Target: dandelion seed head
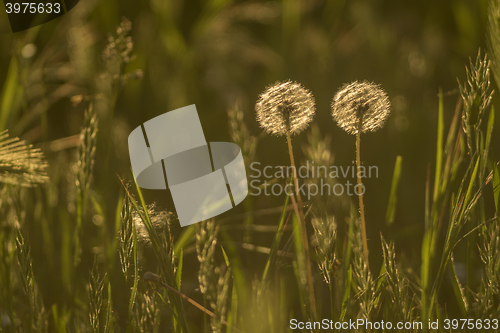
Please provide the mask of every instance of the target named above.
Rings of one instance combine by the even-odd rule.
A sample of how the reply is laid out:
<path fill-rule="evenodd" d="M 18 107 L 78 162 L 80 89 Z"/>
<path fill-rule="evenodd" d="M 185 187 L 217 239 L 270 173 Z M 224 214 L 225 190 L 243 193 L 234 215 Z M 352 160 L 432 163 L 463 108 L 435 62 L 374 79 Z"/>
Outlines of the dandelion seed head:
<path fill-rule="evenodd" d="M 390 113 L 390 102 L 388 97 L 384 90 L 378 85 L 367 81 L 360 82 L 356 81 L 349 84 L 345 84 L 336 94 L 331 104 L 332 117 L 340 127 L 350 134 L 357 134 L 360 119 L 362 119 L 361 129 L 361 133 L 372 132 L 383 126 Z"/>
<path fill-rule="evenodd" d="M 257 115 L 257 120 L 265 131 L 271 134 L 279 136 L 286 135 L 287 133 L 294 134 L 299 133 L 307 127 L 312 120 L 315 113 L 315 101 L 311 92 L 298 83 L 290 81 L 276 82 L 274 85 L 270 86 L 260 95 L 255 107 Z"/>

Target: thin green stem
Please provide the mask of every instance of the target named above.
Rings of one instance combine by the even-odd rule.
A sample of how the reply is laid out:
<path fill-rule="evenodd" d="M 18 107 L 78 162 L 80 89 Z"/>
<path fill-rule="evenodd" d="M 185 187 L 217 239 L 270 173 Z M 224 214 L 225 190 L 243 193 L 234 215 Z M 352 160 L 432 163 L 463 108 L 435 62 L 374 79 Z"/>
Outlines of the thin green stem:
<path fill-rule="evenodd" d="M 336 283 L 333 278 L 333 274 L 329 272 L 329 281 L 328 285 L 329 289 L 329 295 L 330 299 L 331 313 L 332 318 L 337 318 L 336 313 L 336 309 L 338 309 L 338 298 L 336 293 L 334 284 Z"/>
<path fill-rule="evenodd" d="M 357 185 L 358 189 L 357 193 L 359 201 L 359 207 L 360 213 L 362 234 L 363 248 L 363 252 L 368 271 L 369 269 L 369 264 L 368 249 L 366 232 L 365 219 L 363 197 L 363 186 L 360 174 L 361 169 L 360 152 L 360 142 L 361 130 L 362 118 L 361 116 L 359 123 L 358 129 L 356 137 L 356 152 L 357 174 Z"/>
<path fill-rule="evenodd" d="M 298 208 L 302 239 L 304 251 L 305 260 L 307 277 L 308 288 L 309 292 L 309 300 L 312 311 L 314 317 L 316 317 L 316 308 L 314 288 L 312 276 L 312 271 L 311 267 L 309 249 L 307 233 L 305 218 L 303 211 L 303 205 L 300 193 L 295 164 L 292 146 L 291 141 L 291 137 L 289 132 L 287 132 L 287 137 L 288 147 L 292 169 L 293 171 L 293 177 L 296 197 L 297 197 Z"/>

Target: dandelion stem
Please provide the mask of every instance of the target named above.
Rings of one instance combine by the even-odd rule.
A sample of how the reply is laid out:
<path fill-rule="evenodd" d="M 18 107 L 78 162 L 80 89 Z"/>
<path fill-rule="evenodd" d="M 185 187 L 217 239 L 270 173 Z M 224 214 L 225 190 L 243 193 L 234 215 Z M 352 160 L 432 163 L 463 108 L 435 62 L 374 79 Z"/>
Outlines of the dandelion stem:
<path fill-rule="evenodd" d="M 295 164 L 291 140 L 290 132 L 287 132 L 287 137 L 288 147 L 293 174 L 294 186 L 298 204 L 298 208 L 301 231 L 305 260 L 306 269 L 308 286 L 309 294 L 309 300 L 312 311 L 314 317 L 316 317 L 316 307 L 314 289 L 310 259 L 308 240 L 305 219 L 303 211 L 303 206 L 299 188 Z"/>
<path fill-rule="evenodd" d="M 362 234 L 363 248 L 363 252 L 367 268 L 369 271 L 369 262 L 367 240 L 365 222 L 364 206 L 363 199 L 363 186 L 360 174 L 361 169 L 360 154 L 360 140 L 362 124 L 362 115 L 359 120 L 358 130 L 356 134 L 356 151 L 357 173 L 357 185 L 358 189 L 357 193 L 359 200 L 359 204 L 361 223 Z"/>

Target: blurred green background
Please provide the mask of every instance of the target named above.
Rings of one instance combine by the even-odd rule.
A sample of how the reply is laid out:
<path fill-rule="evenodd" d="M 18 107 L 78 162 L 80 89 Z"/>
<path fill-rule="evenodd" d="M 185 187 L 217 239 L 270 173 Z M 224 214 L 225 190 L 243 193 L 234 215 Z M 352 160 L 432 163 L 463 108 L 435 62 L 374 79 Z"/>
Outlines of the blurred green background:
<path fill-rule="evenodd" d="M 251 134 L 257 136 L 262 132 L 255 120 L 254 106 L 260 92 L 277 80 L 291 79 L 300 82 L 315 95 L 317 106 L 315 121 L 322 133 L 332 136 L 332 152 L 337 166 L 351 166 L 354 159 L 355 139 L 333 124 L 329 109 L 332 98 L 341 85 L 356 80 L 368 80 L 380 84 L 386 91 L 392 103 L 391 115 L 385 127 L 375 133 L 364 134 L 362 141 L 362 160 L 364 164 L 379 166 L 379 178 L 367 179 L 365 199 L 368 236 L 374 261 L 380 260 L 379 232 L 396 242 L 396 248 L 418 265 L 424 222 L 424 194 L 427 169 L 434 164 L 439 87 L 445 92 L 445 122 L 447 129 L 459 97 L 457 78 L 463 81 L 469 57 L 475 60 L 479 49 L 486 51 L 485 40 L 488 0 L 420 1 L 374 0 L 366 1 L 287 0 L 283 1 L 234 1 L 224 0 L 198 1 L 153 0 L 147 1 L 83 0 L 70 12 L 59 19 L 23 32 L 10 34 L 6 14 L 0 12 L 0 82 L 1 88 L 0 127 L 44 150 L 50 165 L 51 187 L 60 188 L 58 176 L 65 175 L 76 150 L 71 144 L 71 137 L 80 133 L 88 96 L 99 96 L 95 106 L 99 118 L 101 139 L 95 166 L 94 188 L 108 221 L 112 221 L 121 186 L 117 174 L 128 182 L 131 178 L 127 139 L 131 130 L 157 115 L 190 104 L 196 104 L 207 141 L 230 141 L 227 111 L 239 102 Z M 117 69 L 102 57 L 110 33 L 115 33 L 124 15 L 132 22 L 133 58 Z M 265 165 L 287 165 L 289 161 L 284 138 L 265 136 L 258 143 L 255 160 Z M 389 229 L 385 223 L 385 215 L 395 160 L 398 155 L 404 156 L 395 223 Z M 116 72 L 131 73 L 139 69 L 144 72 L 141 80 L 131 78 L 121 87 L 112 86 L 106 76 Z M 254 209 L 281 206 L 284 197 L 260 197 L 252 198 Z M 173 211 L 172 202 L 164 192 L 148 191 L 147 200 Z M 46 200 L 54 206 L 65 207 L 70 193 L 61 190 Z M 302 146 L 306 144 L 308 130 L 293 138 L 298 160 L 303 160 Z M 259 224 L 277 224 L 277 215 L 259 217 Z M 70 146 L 55 149 L 53 144 L 64 137 Z M 494 152 L 500 149 L 498 131 L 492 141 Z M 244 211 L 241 206 L 221 216 L 227 217 Z M 37 239 L 31 234 L 30 239 L 36 248 Z"/>

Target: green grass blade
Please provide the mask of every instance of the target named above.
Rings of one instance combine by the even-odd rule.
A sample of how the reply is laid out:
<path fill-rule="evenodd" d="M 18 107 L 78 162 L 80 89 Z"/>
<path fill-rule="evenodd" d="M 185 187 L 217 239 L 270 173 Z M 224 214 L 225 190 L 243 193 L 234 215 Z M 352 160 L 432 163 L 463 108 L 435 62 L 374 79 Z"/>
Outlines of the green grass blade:
<path fill-rule="evenodd" d="M 248 291 L 252 289 L 246 277 L 244 272 L 244 268 L 239 251 L 232 240 L 232 238 L 225 228 L 220 229 L 220 233 L 226 243 L 226 248 L 222 248 L 227 266 L 231 269 L 231 274 L 235 290 L 238 294 L 238 299 L 240 304 L 244 307 L 248 305 L 249 293 Z"/>
<path fill-rule="evenodd" d="M 444 119 L 443 112 L 444 114 L 443 100 L 444 98 L 442 88 L 439 91 L 439 99 L 438 122 L 437 142 L 436 153 L 436 165 L 434 183 L 434 193 L 433 197 L 434 201 L 437 200 L 442 168 L 443 148 Z"/>
<path fill-rule="evenodd" d="M 348 303 L 350 292 L 352 280 L 352 267 L 350 264 L 347 273 L 347 277 L 346 282 L 344 286 L 344 293 L 341 310 L 341 314 L 339 320 L 341 322 L 343 322 L 346 314 Z"/>
<path fill-rule="evenodd" d="M 222 245 L 221 244 L 221 248 L 224 259 L 226 264 L 228 268 L 231 268 L 230 262 L 227 254 Z"/>
<path fill-rule="evenodd" d="M 351 203 L 350 210 L 350 220 L 347 238 L 346 244 L 344 250 L 344 262 L 343 260 L 344 271 L 343 273 L 344 279 L 347 278 L 348 272 L 350 268 L 352 252 L 352 238 L 353 240 L 355 236 L 354 233 L 354 222 L 357 217 L 357 211 L 354 205 L 354 204 Z"/>
<path fill-rule="evenodd" d="M 111 331 L 112 311 L 112 294 L 111 283 L 108 282 L 108 298 L 107 302 L 106 319 L 104 327 L 104 333 L 108 333 Z"/>
<path fill-rule="evenodd" d="M 428 292 L 429 288 L 430 261 L 431 255 L 430 251 L 431 235 L 429 232 L 426 232 L 422 243 L 422 253 L 421 276 L 421 312 L 422 318 L 424 322 L 427 320 L 427 316 L 429 304 Z"/>
<path fill-rule="evenodd" d="M 13 56 L 10 62 L 6 78 L 4 82 L 2 91 L 0 95 L 0 133 L 6 128 L 8 121 L 12 116 L 12 113 L 16 112 L 19 108 L 22 94 L 22 88 L 19 81 L 18 74 L 19 68 L 18 63 L 15 57 Z"/>
<path fill-rule="evenodd" d="M 432 242 L 433 226 L 431 225 L 430 200 L 430 171 L 428 168 L 425 189 L 425 230 L 422 242 L 421 251 L 421 272 L 420 276 L 421 298 L 421 316 L 424 323 L 427 319 L 427 317 L 429 302 L 428 298 L 429 286 L 429 280 L 431 261 L 432 255 L 431 250 Z"/>
<path fill-rule="evenodd" d="M 227 331 L 228 333 L 233 332 L 232 327 L 236 325 L 237 318 L 238 312 L 238 295 L 235 284 L 233 284 L 231 298 L 231 306 L 228 312 L 227 316 L 227 320 L 228 326 Z"/>
<path fill-rule="evenodd" d="M 175 243 L 174 249 L 174 253 L 179 253 L 180 250 L 186 247 L 189 243 L 194 241 L 194 236 L 196 232 L 195 225 L 191 225 L 186 228 L 183 228 L 183 230 L 180 236 L 176 242 Z"/>
<path fill-rule="evenodd" d="M 303 306 L 305 305 L 308 298 L 307 294 L 304 294 L 304 288 L 300 280 L 301 279 L 301 275 L 298 260 L 293 260 L 292 265 L 293 271 L 295 276 L 298 288 L 298 296 L 300 304 L 301 304 L 300 309 L 301 313 L 304 318 L 308 317 L 306 306 Z"/>
<path fill-rule="evenodd" d="M 458 130 L 458 126 L 460 125 L 462 105 L 463 105 L 462 101 L 461 97 L 458 102 L 450 125 L 445 145 L 445 154 L 449 154 L 451 149 L 453 149 Z"/>
<path fill-rule="evenodd" d="M 497 216 L 500 216 L 500 211 L 499 207 L 500 203 L 500 177 L 498 169 L 498 164 L 493 164 L 493 188 L 495 205 Z"/>
<path fill-rule="evenodd" d="M 425 315 L 431 315 L 434 303 L 437 301 L 437 293 L 441 285 L 448 263 L 450 259 L 458 236 L 463 224 L 465 214 L 469 214 L 471 210 L 481 193 L 482 189 L 477 190 L 472 198 L 471 198 L 481 158 L 478 156 L 471 176 L 466 194 L 462 196 L 462 188 L 467 177 L 464 177 L 457 196 L 457 201 L 455 205 L 454 211 L 451 216 L 442 256 L 437 275 L 434 281 L 430 295 L 430 302 L 427 309 L 428 311 Z M 465 174 L 469 174 L 471 164 Z"/>
<path fill-rule="evenodd" d="M 467 318 L 467 308 L 466 300 L 463 289 L 461 286 L 455 271 L 454 260 L 453 256 L 451 256 L 451 261 L 450 265 L 451 277 L 454 291 L 457 301 L 459 307 L 462 314 L 463 318 Z"/>
<path fill-rule="evenodd" d="M 227 318 L 227 332 L 233 332 L 232 327 L 235 326 L 237 318 L 238 295 L 236 284 L 237 283 L 233 283 L 232 289 L 231 300 L 231 306 L 228 311 Z M 234 274 L 235 276 L 235 271 L 232 266 L 228 256 L 224 248 L 221 245 L 221 248 L 225 262 L 228 268 L 231 272 L 231 276 L 233 277 L 233 281 L 235 281 Z"/>
<path fill-rule="evenodd" d="M 459 221 L 461 221 L 464 213 L 469 204 L 474 187 L 475 180 L 476 180 L 478 169 L 480 162 L 481 159 L 478 155 L 477 159 L 473 172 L 470 179 L 468 188 L 466 193 L 464 202 L 460 215 Z"/>
<path fill-rule="evenodd" d="M 462 103 L 458 102 L 449 130 L 445 146 L 444 154 L 446 155 L 446 159 L 445 163 L 443 167 L 443 174 L 441 182 L 440 191 L 441 194 L 445 193 L 448 188 L 450 179 L 454 179 L 459 166 L 461 161 L 461 151 L 456 148 L 460 142 L 461 132 L 457 138 L 458 127 L 460 123 L 459 120 L 461 121 L 460 114 Z"/>
<path fill-rule="evenodd" d="M 491 141 L 494 124 L 495 113 L 494 112 L 494 106 L 491 107 L 491 108 L 487 126 L 486 140 L 485 145 L 486 145 L 483 154 L 483 170 L 487 170 L 486 169 L 488 161 L 488 156 L 490 148 Z M 484 175 L 484 171 L 483 172 Z"/>
<path fill-rule="evenodd" d="M 181 284 L 182 273 L 183 265 L 183 249 L 181 248 L 178 261 L 176 272 L 176 285 L 178 290 L 180 290 Z"/>
<path fill-rule="evenodd" d="M 299 288 L 299 293 L 301 296 L 301 304 L 306 304 L 306 306 L 302 307 L 304 315 L 307 317 L 313 318 L 312 315 L 311 306 L 309 303 L 309 292 L 307 282 L 306 264 L 305 260 L 309 260 L 309 258 L 305 258 L 303 248 L 302 237 L 300 233 L 300 223 L 296 214 L 293 214 L 293 239 L 295 247 L 296 257 L 298 258 L 294 262 L 296 277 Z"/>
<path fill-rule="evenodd" d="M 137 202 L 133 199 L 128 191 L 126 192 L 132 200 L 134 207 L 139 214 L 146 228 L 152 244 L 153 245 L 153 249 L 157 257 L 162 274 L 169 286 L 175 287 L 176 285 L 175 274 L 168 255 L 165 248 L 161 246 L 161 243 L 157 234 L 152 224 L 145 201 L 140 188 L 137 183 L 134 176 L 134 181 L 141 205 L 141 207 L 138 206 Z M 173 304 L 174 314 L 177 320 L 175 321 L 180 325 L 176 328 L 183 332 L 188 332 L 188 327 L 187 320 L 183 305 L 182 300 L 179 296 L 169 291 L 169 297 L 172 301 Z"/>
<path fill-rule="evenodd" d="M 266 288 L 268 277 L 269 279 L 269 273 L 272 266 L 273 268 L 276 258 L 276 257 L 283 233 L 285 222 L 286 213 L 290 197 L 287 195 L 284 203 L 278 226 L 278 229 L 275 235 L 271 248 L 270 254 L 268 255 L 266 263 L 262 277 L 262 284 L 264 289 Z"/>
<path fill-rule="evenodd" d="M 131 294 L 129 302 L 128 313 L 128 317 L 130 321 L 132 317 L 132 312 L 135 301 L 137 290 L 138 278 L 139 280 L 138 273 L 138 267 L 137 246 L 137 235 L 135 225 L 134 223 L 133 228 L 133 248 L 134 270 L 134 283 Z"/>
<path fill-rule="evenodd" d="M 107 262 L 108 270 L 109 272 L 113 271 L 115 262 L 115 257 L 117 253 L 118 249 L 119 241 L 119 236 L 121 225 L 121 213 L 123 206 L 123 201 L 124 197 L 122 191 L 120 193 L 116 207 L 115 214 L 115 222 L 113 234 L 113 239 L 111 245 L 107 247 L 107 258 L 108 258 Z"/>
<path fill-rule="evenodd" d="M 402 156 L 397 156 L 394 169 L 391 187 L 389 198 L 389 201 L 386 214 L 386 224 L 391 225 L 394 221 L 396 209 L 397 199 L 397 191 L 401 175 L 402 165 L 403 160 Z"/>

